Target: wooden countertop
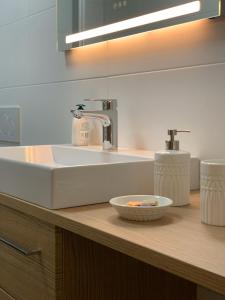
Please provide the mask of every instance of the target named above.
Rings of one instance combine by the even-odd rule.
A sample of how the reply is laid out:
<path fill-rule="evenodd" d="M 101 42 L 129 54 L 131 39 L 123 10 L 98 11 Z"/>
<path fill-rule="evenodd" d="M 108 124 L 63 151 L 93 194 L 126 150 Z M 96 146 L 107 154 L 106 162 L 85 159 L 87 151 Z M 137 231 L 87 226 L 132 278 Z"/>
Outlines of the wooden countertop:
<path fill-rule="evenodd" d="M 12 197 L 6 195 L 0 194 L 0 204 L 13 208 L 70 231 L 97 242 L 164 270 L 168 271 L 219 293 L 225 295 L 225 227 L 217 227 L 201 224 L 200 220 L 199 199 L 199 193 L 195 192 L 191 194 L 191 205 L 179 208 L 171 207 L 168 214 L 160 220 L 145 223 L 141 223 L 125 221 L 119 218 L 113 208 L 106 204 L 94 205 L 83 207 L 55 210 L 48 210 Z"/>

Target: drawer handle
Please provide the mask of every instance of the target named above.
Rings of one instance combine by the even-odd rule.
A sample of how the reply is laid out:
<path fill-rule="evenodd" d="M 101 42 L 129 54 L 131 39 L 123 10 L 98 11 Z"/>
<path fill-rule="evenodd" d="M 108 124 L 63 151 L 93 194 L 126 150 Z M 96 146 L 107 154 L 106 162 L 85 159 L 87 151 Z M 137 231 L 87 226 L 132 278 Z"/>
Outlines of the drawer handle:
<path fill-rule="evenodd" d="M 41 250 L 26 250 L 22 248 L 14 243 L 5 239 L 6 238 L 0 237 L 0 242 L 2 242 L 4 244 L 17 251 L 21 254 L 25 256 L 29 256 L 39 254 L 41 253 Z"/>

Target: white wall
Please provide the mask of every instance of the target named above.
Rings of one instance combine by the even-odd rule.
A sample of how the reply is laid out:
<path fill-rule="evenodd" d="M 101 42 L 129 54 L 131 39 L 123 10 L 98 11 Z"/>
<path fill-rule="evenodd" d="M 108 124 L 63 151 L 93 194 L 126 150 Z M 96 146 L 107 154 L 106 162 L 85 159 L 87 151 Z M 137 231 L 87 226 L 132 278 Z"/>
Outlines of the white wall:
<path fill-rule="evenodd" d="M 164 142 L 168 128 L 190 129 L 193 133 L 180 137 L 182 147 L 203 158 L 214 157 L 225 157 L 225 30 L 225 18 L 197 22 L 174 27 L 77 49 L 66 55 L 57 51 L 56 44 L 56 13 L 55 0 L 1 0 L 0 5 L 0 105 L 17 104 L 21 106 L 22 114 L 22 144 L 55 143 L 70 143 L 71 123 L 70 108 L 88 97 L 103 97 L 117 98 L 119 102 L 119 146 L 156 150 L 164 147 Z"/>

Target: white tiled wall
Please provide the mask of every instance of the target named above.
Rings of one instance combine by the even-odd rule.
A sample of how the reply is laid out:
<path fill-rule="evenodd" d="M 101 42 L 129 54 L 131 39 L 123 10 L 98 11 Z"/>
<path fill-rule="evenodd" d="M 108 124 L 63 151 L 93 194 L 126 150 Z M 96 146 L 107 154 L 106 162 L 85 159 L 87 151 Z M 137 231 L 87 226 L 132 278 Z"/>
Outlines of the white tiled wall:
<path fill-rule="evenodd" d="M 225 17 L 215 20 L 206 20 L 142 34 L 135 36 L 76 49 L 66 54 L 57 52 L 56 19 L 56 11 L 55 0 L 1 0 L 0 8 L 0 105 L 20 105 L 22 119 L 21 130 L 22 144 L 69 143 L 71 132 L 71 117 L 69 111 L 71 107 L 88 97 L 108 97 L 117 98 L 119 102 L 119 146 L 156 150 L 164 147 L 167 128 L 191 129 L 192 133 L 180 137 L 182 147 L 203 158 L 214 157 L 225 157 L 225 140 L 224 136 L 225 122 Z"/>

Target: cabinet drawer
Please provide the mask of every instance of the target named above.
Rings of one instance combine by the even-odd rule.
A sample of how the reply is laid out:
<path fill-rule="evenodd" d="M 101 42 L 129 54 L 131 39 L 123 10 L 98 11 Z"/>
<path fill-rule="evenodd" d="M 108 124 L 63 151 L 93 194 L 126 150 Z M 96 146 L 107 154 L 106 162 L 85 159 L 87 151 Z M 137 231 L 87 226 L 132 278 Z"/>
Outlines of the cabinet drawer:
<path fill-rule="evenodd" d="M 37 219 L 29 216 L 7 207 L 0 205 L 0 287 L 17 300 L 33 300 L 58 299 L 61 290 L 62 264 L 62 256 L 61 230 L 55 227 L 40 221 Z"/>
<path fill-rule="evenodd" d="M 0 299 L 3 300 L 16 300 L 10 296 L 10 295 L 0 288 Z"/>
<path fill-rule="evenodd" d="M 19 300 L 39 300 L 56 299 L 57 281 L 57 274 L 51 272 L 40 264 L 22 255 L 15 250 L 7 247 L 7 246 L 0 244 L 0 283 L 1 287 L 16 299 Z"/>
<path fill-rule="evenodd" d="M 30 216 L 26 215 L 8 207 L 0 205 L 0 237 L 9 242 L 28 252 L 36 251 L 40 251 L 40 253 L 35 255 L 30 255 L 28 259 L 35 261 L 39 263 L 43 266 L 51 271 L 56 272 L 62 271 L 56 269 L 56 262 L 57 256 L 60 256 L 60 244 L 61 234 L 59 229 L 54 226 L 50 225 Z"/>

